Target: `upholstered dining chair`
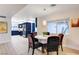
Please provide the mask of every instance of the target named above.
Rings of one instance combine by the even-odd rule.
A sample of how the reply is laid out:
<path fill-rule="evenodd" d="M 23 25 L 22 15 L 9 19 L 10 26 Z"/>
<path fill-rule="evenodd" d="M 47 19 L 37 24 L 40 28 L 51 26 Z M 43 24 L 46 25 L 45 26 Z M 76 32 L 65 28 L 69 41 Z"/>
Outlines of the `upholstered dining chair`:
<path fill-rule="evenodd" d="M 31 33 L 30 33 L 32 38 L 36 41 L 38 42 L 38 39 L 34 37 L 37 35 L 37 32 L 33 32 Z"/>
<path fill-rule="evenodd" d="M 59 37 L 57 36 L 51 36 L 49 37 L 48 37 L 47 41 L 47 45 L 46 52 L 47 50 L 47 54 L 48 56 L 50 51 L 51 52 L 56 51 L 58 56 L 59 43 Z"/>
<path fill-rule="evenodd" d="M 60 43 L 61 49 L 63 52 L 63 40 L 64 34 L 62 33 L 58 35 L 60 38 Z"/>
<path fill-rule="evenodd" d="M 42 47 L 42 44 L 37 41 L 34 40 L 34 37 L 33 39 L 31 34 L 29 35 L 28 36 L 28 44 L 29 42 L 28 47 L 28 54 L 31 47 L 32 49 L 32 56 L 34 53 L 35 49 L 40 48 L 38 47 Z"/>

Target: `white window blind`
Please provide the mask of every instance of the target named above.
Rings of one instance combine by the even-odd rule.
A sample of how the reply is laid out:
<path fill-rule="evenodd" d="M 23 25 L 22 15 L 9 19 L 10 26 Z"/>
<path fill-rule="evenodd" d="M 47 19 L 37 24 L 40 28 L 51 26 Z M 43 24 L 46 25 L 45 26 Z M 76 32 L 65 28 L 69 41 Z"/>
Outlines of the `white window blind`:
<path fill-rule="evenodd" d="M 69 34 L 69 19 L 65 20 L 64 21 L 62 20 L 58 21 L 54 21 L 48 22 L 48 32 L 56 34 L 62 33 L 67 34 Z"/>

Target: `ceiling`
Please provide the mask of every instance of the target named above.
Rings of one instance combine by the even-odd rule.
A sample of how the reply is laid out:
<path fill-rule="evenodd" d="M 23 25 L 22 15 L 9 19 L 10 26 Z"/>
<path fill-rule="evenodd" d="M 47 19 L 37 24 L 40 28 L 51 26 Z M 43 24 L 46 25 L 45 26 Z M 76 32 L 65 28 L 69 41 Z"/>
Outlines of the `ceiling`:
<path fill-rule="evenodd" d="M 75 10 L 79 10 L 79 4 L 56 4 L 56 6 L 51 6 L 51 4 L 0 4 L 0 16 L 12 17 L 13 16 L 19 18 L 32 18 L 44 16 L 49 14 L 53 14 L 59 11 L 63 10 L 63 13 L 65 11 L 72 10 L 70 11 Z"/>
<path fill-rule="evenodd" d="M 12 17 L 14 15 L 26 5 L 22 4 L 0 4 L 0 16 Z"/>
<path fill-rule="evenodd" d="M 27 5 L 20 11 L 14 16 L 19 17 L 28 17 L 26 18 L 35 17 L 39 17 L 44 15 L 48 15 L 46 14 L 50 13 L 55 11 L 55 8 L 54 8 L 49 5 L 51 4 L 29 4 Z M 53 10 L 52 12 L 52 7 L 53 9 Z"/>
<path fill-rule="evenodd" d="M 59 11 L 64 10 L 62 11 L 75 10 L 79 10 L 79 5 L 77 4 L 56 4 L 56 6 L 51 6 L 51 4 L 29 4 L 27 5 L 21 10 L 16 14 L 15 15 L 14 17 L 22 18 L 26 17 L 24 18 L 29 18 L 34 17 L 32 18 L 44 16 L 49 14 L 53 14 Z"/>

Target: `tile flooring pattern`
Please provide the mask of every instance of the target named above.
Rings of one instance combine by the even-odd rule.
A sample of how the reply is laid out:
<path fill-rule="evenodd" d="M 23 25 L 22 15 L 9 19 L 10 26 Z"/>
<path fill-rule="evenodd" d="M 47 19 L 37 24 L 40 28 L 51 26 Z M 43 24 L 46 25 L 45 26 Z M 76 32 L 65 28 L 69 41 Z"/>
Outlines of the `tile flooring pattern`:
<path fill-rule="evenodd" d="M 28 51 L 28 39 L 20 36 L 12 36 L 11 42 L 6 43 L 2 44 L 0 44 L 0 55 L 31 55 L 32 51 L 32 50 L 31 48 L 29 53 L 27 53 Z M 59 51 L 59 55 L 78 55 L 79 53 L 78 51 L 68 48 L 64 48 L 64 49 L 63 53 L 60 48 Z M 46 55 L 46 53 L 41 53 L 41 52 L 40 48 L 39 50 L 35 50 L 35 54 L 33 55 Z M 56 55 L 56 52 L 52 52 L 52 53 L 49 54 L 51 55 Z"/>

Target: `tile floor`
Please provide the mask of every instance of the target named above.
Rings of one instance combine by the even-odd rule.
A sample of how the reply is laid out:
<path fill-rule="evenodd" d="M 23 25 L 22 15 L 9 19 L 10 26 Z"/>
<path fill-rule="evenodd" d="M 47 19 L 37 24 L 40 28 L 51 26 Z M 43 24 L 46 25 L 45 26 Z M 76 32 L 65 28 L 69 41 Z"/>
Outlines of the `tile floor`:
<path fill-rule="evenodd" d="M 32 51 L 32 50 L 31 48 L 29 53 L 27 53 L 28 49 L 28 39 L 20 36 L 12 36 L 11 42 L 6 43 L 4 44 L 0 44 L 0 55 L 31 55 Z M 62 52 L 60 48 L 59 51 L 59 55 L 78 55 L 79 53 L 79 51 L 72 49 L 64 47 L 64 51 Z M 35 54 L 33 55 L 46 55 L 46 53 L 41 53 L 41 52 L 40 48 L 39 50 L 35 50 Z M 52 52 L 52 53 L 49 54 L 51 55 L 56 55 L 56 52 Z"/>

